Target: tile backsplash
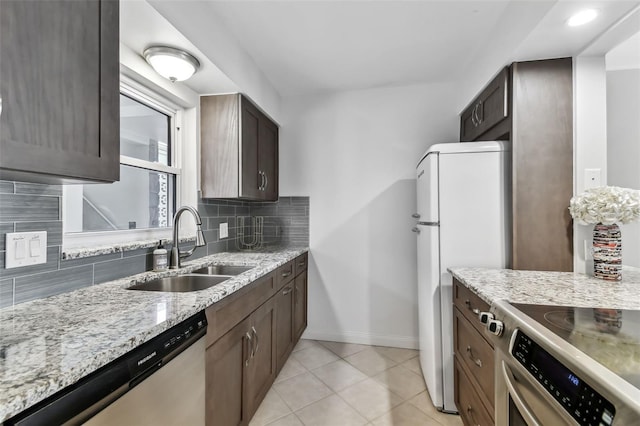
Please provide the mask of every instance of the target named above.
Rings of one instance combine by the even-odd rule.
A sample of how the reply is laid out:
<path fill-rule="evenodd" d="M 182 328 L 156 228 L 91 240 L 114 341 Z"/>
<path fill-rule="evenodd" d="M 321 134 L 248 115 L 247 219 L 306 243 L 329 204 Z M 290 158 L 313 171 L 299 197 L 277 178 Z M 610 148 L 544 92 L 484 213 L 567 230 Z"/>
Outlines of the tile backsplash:
<path fill-rule="evenodd" d="M 70 260 L 61 260 L 62 234 L 62 186 L 5 181 L 0 181 L 0 308 L 69 291 L 146 271 L 151 269 L 153 247 Z M 200 199 L 197 208 L 203 220 L 203 229 L 207 243 L 206 250 L 200 247 L 189 260 L 224 251 L 236 251 L 240 246 L 237 242 L 239 217 L 262 216 L 264 221 L 263 239 L 266 246 L 283 245 L 307 246 L 309 242 L 309 197 L 282 197 L 276 202 L 251 202 L 235 200 L 210 200 Z M 5 233 L 22 231 L 47 231 L 47 262 L 43 264 L 10 269 L 5 269 Z M 228 222 L 229 237 L 221 240 L 218 234 L 219 224 Z M 252 231 L 245 228 L 244 234 Z"/>

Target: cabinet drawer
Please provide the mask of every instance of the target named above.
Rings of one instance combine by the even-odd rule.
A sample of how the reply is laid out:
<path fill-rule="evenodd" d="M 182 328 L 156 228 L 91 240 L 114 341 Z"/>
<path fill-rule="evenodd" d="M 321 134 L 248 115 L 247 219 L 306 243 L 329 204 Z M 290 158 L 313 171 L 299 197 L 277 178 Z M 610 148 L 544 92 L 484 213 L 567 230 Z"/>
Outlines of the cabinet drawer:
<path fill-rule="evenodd" d="M 281 266 L 277 270 L 277 289 L 280 289 L 285 284 L 292 280 L 295 276 L 295 264 L 296 260 L 295 259 L 288 262 Z"/>
<path fill-rule="evenodd" d="M 509 68 L 504 68 L 483 90 L 460 115 L 460 135 L 461 141 L 471 141 L 482 139 L 481 136 L 509 116 L 508 96 Z"/>
<path fill-rule="evenodd" d="M 492 412 L 485 407 L 463 368 L 460 363 L 456 359 L 455 366 L 454 378 L 455 384 L 455 402 L 463 422 L 467 426 L 493 426 L 494 424 Z"/>
<path fill-rule="evenodd" d="M 295 261 L 295 274 L 296 276 L 303 272 L 307 270 L 308 258 L 308 253 L 304 253 L 296 258 Z"/>
<path fill-rule="evenodd" d="M 458 309 L 454 309 L 454 351 L 460 361 L 465 365 L 482 392 L 486 397 L 489 406 L 494 407 L 494 353 L 492 348 L 489 344 L 465 318 Z"/>
<path fill-rule="evenodd" d="M 275 272 L 271 272 L 219 302 L 207 308 L 206 314 L 209 325 L 208 325 L 206 337 L 208 346 L 212 344 L 269 299 L 276 291 L 276 276 Z"/>
<path fill-rule="evenodd" d="M 490 306 L 474 293 L 454 278 L 453 280 L 454 290 L 454 304 L 477 330 L 481 333 L 484 333 L 485 325 L 480 322 L 478 316 L 479 312 L 489 312 Z"/>

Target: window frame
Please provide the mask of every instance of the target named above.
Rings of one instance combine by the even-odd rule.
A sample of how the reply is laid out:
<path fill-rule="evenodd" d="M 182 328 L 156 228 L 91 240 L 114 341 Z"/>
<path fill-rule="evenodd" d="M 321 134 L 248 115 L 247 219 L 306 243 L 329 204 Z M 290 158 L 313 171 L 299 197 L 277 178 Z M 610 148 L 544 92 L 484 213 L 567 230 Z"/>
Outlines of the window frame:
<path fill-rule="evenodd" d="M 181 137 L 184 114 L 184 108 L 178 105 L 156 91 L 150 89 L 121 73 L 119 93 L 162 113 L 170 116 L 169 166 L 128 156 L 120 155 L 119 165 L 123 165 L 175 175 L 174 193 L 175 193 L 173 210 L 175 211 L 181 204 L 182 196 L 182 158 L 183 142 Z M 63 224 L 63 249 L 86 248 L 94 248 L 100 246 L 113 246 L 128 243 L 168 239 L 172 238 L 172 228 L 171 219 L 168 227 L 118 230 L 75 232 L 71 233 L 66 231 L 68 221 L 65 198 L 68 186 L 63 186 L 62 210 Z"/>

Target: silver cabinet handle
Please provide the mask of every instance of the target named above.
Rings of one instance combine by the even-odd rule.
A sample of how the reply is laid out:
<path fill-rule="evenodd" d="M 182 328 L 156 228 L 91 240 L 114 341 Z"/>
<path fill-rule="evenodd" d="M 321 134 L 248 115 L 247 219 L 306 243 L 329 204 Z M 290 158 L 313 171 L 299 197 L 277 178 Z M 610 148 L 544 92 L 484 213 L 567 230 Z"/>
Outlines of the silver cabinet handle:
<path fill-rule="evenodd" d="M 413 227 L 412 230 L 412 232 L 419 234 L 421 232 L 419 228 L 415 227 Z"/>
<path fill-rule="evenodd" d="M 481 99 L 478 103 L 477 108 L 477 112 L 476 114 L 478 125 L 482 124 L 484 120 L 484 113 L 483 102 Z"/>
<path fill-rule="evenodd" d="M 0 117 L 2 113 L 2 98 L 0 95 Z"/>
<path fill-rule="evenodd" d="M 478 124 L 476 116 L 477 108 L 477 104 L 475 104 L 471 114 L 471 120 L 474 127 L 477 127 L 479 123 Z"/>
<path fill-rule="evenodd" d="M 293 288 L 292 287 L 288 287 L 290 288 L 286 288 L 283 292 L 283 295 L 287 295 L 291 293 L 293 290 Z"/>
<path fill-rule="evenodd" d="M 268 177 L 265 172 L 263 172 L 264 180 L 265 178 L 265 183 L 263 189 L 265 192 L 268 186 Z"/>
<path fill-rule="evenodd" d="M 253 357 L 252 352 L 253 351 L 252 344 L 252 339 L 253 341 L 251 334 L 248 332 L 247 331 L 245 335 L 247 339 L 248 352 L 247 357 L 247 359 L 245 361 L 245 366 L 248 366 L 251 357 L 252 358 Z"/>
<path fill-rule="evenodd" d="M 480 423 L 477 422 L 473 413 L 473 408 L 469 404 L 466 410 L 468 415 L 471 417 L 472 423 L 475 426 L 480 426 Z"/>
<path fill-rule="evenodd" d="M 480 310 L 476 308 L 473 308 L 472 309 L 470 300 L 466 299 L 468 300 L 465 300 L 465 304 L 467 307 L 467 308 L 471 310 L 474 314 L 479 316 L 480 312 Z"/>
<path fill-rule="evenodd" d="M 262 171 L 260 170 L 258 170 L 258 171 L 260 178 L 260 183 L 257 190 L 262 191 L 264 187 L 264 176 Z"/>
<path fill-rule="evenodd" d="M 291 272 L 284 272 L 283 274 L 282 272 L 282 277 L 285 278 L 291 275 Z"/>
<path fill-rule="evenodd" d="M 255 347 L 253 352 L 252 357 L 253 358 L 257 352 L 259 348 L 259 338 L 256 330 L 254 326 L 251 327 L 254 336 L 255 338 Z"/>
<path fill-rule="evenodd" d="M 482 366 L 482 360 L 478 358 L 474 357 L 473 352 L 471 346 L 467 346 L 466 349 L 466 351 L 469 357 L 477 366 L 481 368 Z"/>

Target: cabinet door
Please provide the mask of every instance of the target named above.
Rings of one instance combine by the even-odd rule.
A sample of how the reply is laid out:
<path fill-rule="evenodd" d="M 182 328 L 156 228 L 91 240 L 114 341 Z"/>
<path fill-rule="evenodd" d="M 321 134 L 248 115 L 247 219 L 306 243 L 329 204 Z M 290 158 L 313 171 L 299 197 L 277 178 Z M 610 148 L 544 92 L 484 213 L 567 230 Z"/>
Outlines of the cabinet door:
<path fill-rule="evenodd" d="M 479 96 L 461 113 L 460 130 L 460 141 L 487 140 L 481 136 L 507 118 L 509 114 L 509 95 L 508 91 L 509 73 L 508 68 L 504 68 L 483 90 Z M 499 137 L 501 132 L 497 132 L 492 139 Z M 503 133 L 508 133 L 509 128 L 505 128 Z"/>
<path fill-rule="evenodd" d="M 277 201 L 278 197 L 278 129 L 276 125 L 263 115 L 260 125 L 258 159 L 258 168 L 264 178 L 264 182 L 262 188 L 261 198 L 271 201 Z"/>
<path fill-rule="evenodd" d="M 272 298 L 259 308 L 250 316 L 252 324 L 251 328 L 252 338 L 250 358 L 247 369 L 244 382 L 245 390 L 244 396 L 249 418 L 254 414 L 274 381 L 276 376 L 276 321 L 275 298 Z"/>
<path fill-rule="evenodd" d="M 250 417 L 249 411 L 243 399 L 247 378 L 246 372 L 250 359 L 251 340 L 249 340 L 250 318 L 246 318 L 232 329 L 215 343 L 206 350 L 206 412 L 205 418 L 207 426 L 226 426 L 248 424 Z"/>
<path fill-rule="evenodd" d="M 286 361 L 293 347 L 293 317 L 294 293 L 293 288 L 294 284 L 293 281 L 284 286 L 276 296 L 276 344 L 277 372 L 279 372 Z"/>
<path fill-rule="evenodd" d="M 307 273 L 305 272 L 295 277 L 294 285 L 294 341 L 298 340 L 307 326 Z"/>
<path fill-rule="evenodd" d="M 247 100 L 243 97 L 241 100 L 241 124 L 242 128 L 241 137 L 241 167 L 240 165 L 241 192 L 240 197 L 247 198 L 258 199 L 262 197 L 262 192 L 260 188 L 262 184 L 262 179 L 258 171 L 260 120 L 261 113 Z"/>
<path fill-rule="evenodd" d="M 119 7 L 117 1 L 81 1 L 77 0 L 49 1 L 17 1 L 3 0 L 0 9 L 0 49 L 4 60 L 0 61 L 0 95 L 2 99 L 2 112 L 0 116 L 0 178 L 48 182 L 59 182 L 79 180 L 115 181 L 119 179 Z"/>

